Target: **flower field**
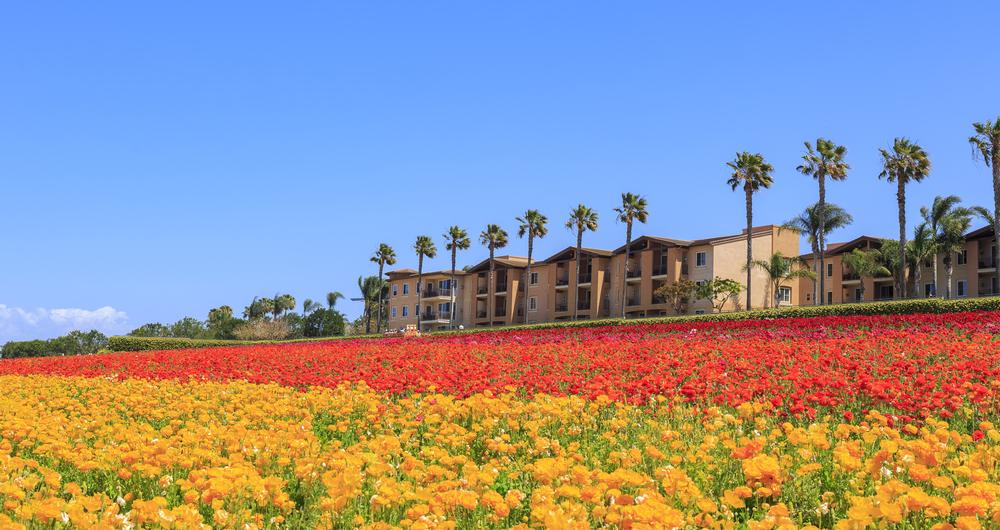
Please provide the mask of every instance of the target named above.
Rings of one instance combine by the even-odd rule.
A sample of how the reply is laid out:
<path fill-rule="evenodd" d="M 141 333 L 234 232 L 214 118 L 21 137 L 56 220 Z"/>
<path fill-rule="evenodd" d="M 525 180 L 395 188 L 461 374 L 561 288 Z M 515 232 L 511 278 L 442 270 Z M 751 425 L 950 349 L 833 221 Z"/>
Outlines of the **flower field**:
<path fill-rule="evenodd" d="M 1000 314 L 982 312 L 882 317 L 844 317 L 495 332 L 410 339 L 355 340 L 0 361 L 0 528 L 690 528 L 1000 528 L 1000 409 Z"/>

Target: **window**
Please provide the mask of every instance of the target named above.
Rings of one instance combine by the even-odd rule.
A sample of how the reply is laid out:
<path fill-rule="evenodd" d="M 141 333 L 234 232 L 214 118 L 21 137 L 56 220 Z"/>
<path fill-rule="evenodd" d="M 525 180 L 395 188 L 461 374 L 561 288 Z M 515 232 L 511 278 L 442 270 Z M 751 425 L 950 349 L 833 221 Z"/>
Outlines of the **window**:
<path fill-rule="evenodd" d="M 537 285 L 539 282 L 539 273 L 535 272 L 531 272 L 529 279 L 529 284 L 532 285 Z"/>
<path fill-rule="evenodd" d="M 707 262 L 707 253 L 703 251 L 704 252 L 696 252 L 696 266 L 701 267 L 706 266 Z"/>
<path fill-rule="evenodd" d="M 409 294 L 409 285 L 408 283 L 404 283 L 402 292 L 404 296 Z"/>
<path fill-rule="evenodd" d="M 392 307 L 391 310 L 391 316 L 392 318 L 396 318 L 397 316 L 397 309 L 396 307 Z"/>
<path fill-rule="evenodd" d="M 878 293 L 878 298 L 883 300 L 892 299 L 894 296 L 894 290 L 892 285 L 880 285 Z"/>
<path fill-rule="evenodd" d="M 392 295 L 393 297 L 397 296 L 398 292 L 398 285 L 394 284 L 392 286 Z"/>
<path fill-rule="evenodd" d="M 703 309 L 697 309 L 696 311 L 695 309 L 695 314 L 705 314 L 705 310 Z"/>
<path fill-rule="evenodd" d="M 827 304 L 831 304 L 833 303 L 833 299 L 832 295 L 833 295 L 832 291 L 828 291 L 827 294 Z"/>
<path fill-rule="evenodd" d="M 528 310 L 531 311 L 537 311 L 537 298 L 535 297 L 529 297 L 528 302 Z"/>
<path fill-rule="evenodd" d="M 834 264 L 831 263 L 827 264 L 827 275 L 828 277 L 832 277 L 833 275 L 833 265 Z"/>
<path fill-rule="evenodd" d="M 418 280 L 415 285 L 416 288 L 416 292 L 418 295 L 421 291 L 421 284 Z"/>
<path fill-rule="evenodd" d="M 414 307 L 414 314 L 419 316 L 420 308 L 419 304 L 415 304 Z"/>
<path fill-rule="evenodd" d="M 858 302 L 862 301 L 862 292 L 860 288 L 855 288 L 854 299 L 857 303 Z"/>
<path fill-rule="evenodd" d="M 445 302 L 447 303 L 442 303 L 438 305 L 438 310 L 440 314 L 449 315 L 450 315 L 451 307 L 450 303 Z"/>
<path fill-rule="evenodd" d="M 957 256 L 957 264 L 960 265 L 965 265 L 967 262 L 967 250 L 962 250 Z"/>
<path fill-rule="evenodd" d="M 780 303 L 791 303 L 791 298 L 792 292 L 791 287 L 783 286 L 779 288 L 777 295 L 777 301 Z"/>
<path fill-rule="evenodd" d="M 931 297 L 935 295 L 934 283 L 932 282 L 930 283 L 926 283 L 925 286 L 925 297 Z"/>
<path fill-rule="evenodd" d="M 962 297 L 967 296 L 967 280 L 959 280 L 957 283 L 957 296 Z"/>
<path fill-rule="evenodd" d="M 443 291 L 449 289 L 450 285 L 450 280 L 442 280 L 438 282 L 438 287 Z"/>
<path fill-rule="evenodd" d="M 407 317 L 409 313 L 408 312 L 408 306 L 402 306 L 402 317 Z"/>

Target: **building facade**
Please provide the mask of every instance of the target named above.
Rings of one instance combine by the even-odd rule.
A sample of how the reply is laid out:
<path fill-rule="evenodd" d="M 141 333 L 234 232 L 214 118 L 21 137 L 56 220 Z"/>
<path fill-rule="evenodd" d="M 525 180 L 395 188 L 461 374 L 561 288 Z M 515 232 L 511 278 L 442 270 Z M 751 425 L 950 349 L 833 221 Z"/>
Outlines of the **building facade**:
<path fill-rule="evenodd" d="M 718 277 L 746 283 L 746 230 L 739 234 L 696 240 L 685 240 L 651 236 L 638 237 L 632 243 L 627 257 L 625 246 L 612 250 L 584 248 L 580 252 L 580 272 L 576 273 L 576 247 L 568 247 L 544 259 L 534 260 L 529 269 L 527 258 L 507 255 L 495 257 L 491 282 L 489 259 L 458 272 L 454 286 L 450 282 L 450 270 L 424 273 L 423 283 L 427 286 L 418 306 L 416 270 L 400 269 L 388 272 L 388 321 L 390 330 L 417 323 L 416 312 L 420 311 L 420 329 L 427 330 L 550 322 L 576 319 L 596 319 L 622 316 L 633 318 L 672 315 L 676 310 L 656 293 L 657 288 L 684 279 L 699 283 Z M 754 260 L 767 260 L 775 251 L 793 259 L 799 255 L 799 233 L 772 225 L 752 229 Z M 786 281 L 774 292 L 765 272 L 754 268 L 751 283 L 754 308 L 802 303 L 803 282 Z M 681 309 L 682 315 L 713 312 L 711 301 L 692 300 Z M 747 307 L 746 291 L 723 309 L 730 310 Z"/>

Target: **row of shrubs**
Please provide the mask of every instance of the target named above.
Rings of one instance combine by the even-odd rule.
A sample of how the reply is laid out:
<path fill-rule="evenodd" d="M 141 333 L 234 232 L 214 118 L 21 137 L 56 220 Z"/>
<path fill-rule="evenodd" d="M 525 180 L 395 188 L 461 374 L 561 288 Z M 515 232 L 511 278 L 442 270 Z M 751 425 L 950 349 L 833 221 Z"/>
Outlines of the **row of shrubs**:
<path fill-rule="evenodd" d="M 843 304 L 820 306 L 799 306 L 736 312 L 646 318 L 642 319 L 605 319 L 555 322 L 488 328 L 476 328 L 432 333 L 437 336 L 515 330 L 544 329 L 661 323 L 728 321 L 829 316 L 878 315 L 896 315 L 920 313 L 939 313 L 977 311 L 1000 311 L 1000 296 L 968 299 L 946 300 L 935 298 Z M 248 341 L 120 336 L 110 337 L 108 347 L 111 351 L 136 351 L 196 348 L 256 344 L 326 341 L 347 338 L 372 338 L 378 335 L 336 337 L 282 341 Z"/>

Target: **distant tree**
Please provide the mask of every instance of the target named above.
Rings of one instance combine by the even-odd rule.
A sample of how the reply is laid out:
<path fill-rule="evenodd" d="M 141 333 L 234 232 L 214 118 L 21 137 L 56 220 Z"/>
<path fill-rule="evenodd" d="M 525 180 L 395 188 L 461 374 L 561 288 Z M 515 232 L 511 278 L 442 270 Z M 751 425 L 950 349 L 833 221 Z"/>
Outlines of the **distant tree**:
<path fill-rule="evenodd" d="M 343 314 L 335 310 L 322 308 L 311 312 L 305 316 L 302 323 L 303 329 L 303 335 L 306 337 L 326 337 L 344 335 L 346 327 L 346 320 Z"/>
<path fill-rule="evenodd" d="M 455 321 L 457 285 L 456 278 L 457 251 L 470 249 L 471 243 L 470 239 L 466 230 L 454 224 L 443 236 L 446 242 L 445 249 L 451 253 L 451 264 L 450 285 L 451 289 L 450 306 L 450 323 L 453 327 Z"/>
<path fill-rule="evenodd" d="M 826 209 L 826 199 L 825 182 L 827 177 L 835 181 L 841 181 L 846 179 L 849 166 L 844 159 L 846 155 L 846 148 L 827 139 L 819 138 L 816 142 L 815 150 L 809 142 L 805 142 L 806 152 L 802 157 L 803 163 L 797 167 L 798 171 L 805 175 L 813 177 L 818 182 L 819 198 L 816 209 L 821 212 Z M 819 271 L 823 270 L 825 266 L 825 253 L 826 249 L 825 240 L 826 230 L 825 225 L 826 217 L 821 215 L 816 218 L 819 225 L 817 230 L 819 257 Z M 819 274 L 819 292 L 825 292 L 825 275 Z"/>
<path fill-rule="evenodd" d="M 697 286 L 695 282 L 686 279 L 682 279 L 671 283 L 663 285 L 654 291 L 655 295 L 662 298 L 668 302 L 672 308 L 675 314 L 682 314 L 684 307 L 689 301 L 695 293 Z"/>
<path fill-rule="evenodd" d="M 224 305 L 209 311 L 206 323 L 209 335 L 213 338 L 228 340 L 235 339 L 235 328 L 241 324 L 242 320 L 234 317 L 232 306 Z"/>
<path fill-rule="evenodd" d="M 931 162 L 923 148 L 905 138 L 895 138 L 891 151 L 884 148 L 880 149 L 883 166 L 878 178 L 885 178 L 888 182 L 897 184 L 897 199 L 899 230 L 898 250 L 900 257 L 897 273 L 897 279 L 901 298 L 906 298 L 907 294 L 905 269 L 906 265 L 906 228 L 905 201 L 906 185 L 911 182 L 919 182 L 929 175 L 931 168 Z"/>
<path fill-rule="evenodd" d="M 953 277 L 955 254 L 963 251 L 965 247 L 965 235 L 971 224 L 971 213 L 967 210 L 961 209 L 942 219 L 937 246 L 945 255 L 944 260 L 946 268 L 947 283 L 946 288 L 946 299 L 953 299 Z"/>
<path fill-rule="evenodd" d="M 170 337 L 171 335 L 170 328 L 160 323 L 147 323 L 129 332 L 127 335 L 139 337 Z"/>
<path fill-rule="evenodd" d="M 907 242 L 907 255 L 912 263 L 911 266 L 914 273 L 915 281 L 916 297 L 922 297 L 923 296 L 919 288 L 921 284 L 922 274 L 922 264 L 928 260 L 932 260 L 936 270 L 937 262 L 938 242 L 934 236 L 928 224 L 924 222 L 915 227 L 913 239 Z M 937 284 L 937 280 L 935 277 L 935 291 Z"/>
<path fill-rule="evenodd" d="M 579 282 L 581 266 L 582 242 L 584 231 L 596 231 L 598 227 L 598 213 L 592 209 L 581 203 L 572 210 L 568 219 L 565 225 L 567 228 L 575 231 L 576 237 L 575 268 L 575 283 Z M 573 308 L 573 320 L 577 320 L 578 316 L 579 300 L 577 300 L 579 289 L 576 289 L 577 295 L 573 296 L 574 301 Z"/>
<path fill-rule="evenodd" d="M 384 282 L 384 265 L 395 265 L 397 261 L 394 249 L 386 243 L 380 243 L 379 247 L 370 259 L 371 262 L 378 264 L 378 279 Z M 377 303 L 377 311 L 376 328 L 377 332 L 382 332 L 382 320 L 384 300 L 384 294 L 380 293 Z M 330 304 L 330 310 L 334 306 Z"/>
<path fill-rule="evenodd" d="M 777 307 L 777 294 L 786 281 L 798 278 L 804 278 L 815 279 L 815 274 L 804 261 L 794 258 L 786 257 L 780 252 L 774 252 L 767 260 L 756 260 L 752 261 L 751 267 L 762 270 L 768 276 L 770 293 L 768 306 L 773 303 Z"/>
<path fill-rule="evenodd" d="M 527 236 L 527 262 L 525 274 L 524 289 L 524 303 L 525 307 L 524 316 L 524 323 L 528 322 L 528 310 L 529 287 L 533 256 L 533 247 L 535 238 L 542 238 L 548 233 L 547 224 L 548 220 L 546 216 L 542 214 L 537 210 L 529 209 L 521 216 L 516 218 L 519 224 L 518 231 L 518 236 L 522 238 Z"/>
<path fill-rule="evenodd" d="M 170 336 L 181 338 L 204 338 L 207 334 L 207 330 L 203 322 L 192 317 L 184 317 L 173 324 L 170 328 Z"/>
<path fill-rule="evenodd" d="M 243 315 L 245 319 L 252 320 L 256 320 L 261 319 L 274 311 L 274 303 L 273 299 L 267 298 L 261 298 L 255 297 L 249 305 L 244 308 Z"/>
<path fill-rule="evenodd" d="M 743 286 L 738 281 L 727 278 L 722 278 L 717 276 L 713 279 L 705 282 L 697 286 L 695 292 L 696 298 L 707 300 L 712 304 L 713 310 L 717 313 L 721 313 L 727 303 L 731 301 L 737 302 L 739 295 L 743 290 Z"/>
<path fill-rule="evenodd" d="M 967 139 L 973 148 L 974 155 L 980 155 L 987 166 L 992 168 L 992 181 L 994 196 L 994 209 L 991 216 L 987 216 L 994 231 L 994 242 L 1000 250 L 1000 117 L 993 121 L 987 120 L 983 122 L 973 123 L 974 135 Z M 996 283 L 1000 286 L 1000 266 L 996 266 L 995 273 Z"/>
<path fill-rule="evenodd" d="M 371 334 L 371 327 L 372 313 L 376 311 L 379 307 L 378 300 L 384 288 L 385 282 L 376 276 L 358 277 L 358 286 L 364 306 L 363 313 L 366 334 Z"/>
<path fill-rule="evenodd" d="M 769 188 L 773 182 L 773 166 L 766 162 L 762 154 L 753 154 L 745 151 L 736 154 L 736 158 L 726 165 L 733 170 L 727 182 L 734 192 L 737 188 L 742 188 L 745 194 L 747 230 L 746 239 L 747 244 L 746 261 L 745 267 L 747 276 L 746 282 L 747 302 L 747 310 L 752 309 L 752 270 L 753 266 L 752 239 L 753 209 L 752 202 L 753 194 L 762 189 Z"/>
<path fill-rule="evenodd" d="M 891 270 L 882 263 L 882 254 L 877 250 L 868 249 L 870 250 L 854 249 L 852 252 L 844 254 L 842 258 L 843 264 L 860 277 L 861 301 L 865 301 L 865 279 L 892 275 Z M 896 248 L 891 243 L 888 247 Z"/>
<path fill-rule="evenodd" d="M 929 232 L 932 246 L 940 242 L 941 232 L 941 225 L 944 219 L 954 212 L 962 214 L 969 214 L 970 210 L 959 206 L 961 199 L 955 195 L 936 196 L 930 207 L 921 207 L 920 213 Z M 932 266 L 933 270 L 933 296 L 939 296 L 938 287 L 940 285 L 938 271 L 938 263 L 937 254 L 941 250 L 932 248 L 934 254 Z M 920 284 L 918 278 L 917 285 L 918 290 Z"/>
<path fill-rule="evenodd" d="M 272 313 L 275 320 L 277 319 L 286 312 L 294 309 L 296 305 L 296 300 L 291 294 L 284 294 L 278 295 L 276 294 L 273 300 Z"/>
<path fill-rule="evenodd" d="M 647 200 L 639 195 L 631 193 L 621 193 L 622 206 L 615 208 L 616 216 L 618 221 L 625 223 L 626 229 L 625 257 L 623 267 L 623 279 L 628 277 L 629 267 L 629 262 L 631 255 L 632 233 L 633 223 L 637 221 L 641 223 L 645 224 L 648 218 L 647 204 Z M 621 318 L 625 319 L 626 307 L 626 298 L 627 290 L 623 288 L 621 294 Z"/>
<path fill-rule="evenodd" d="M 417 313 L 416 317 L 417 323 L 417 329 L 421 330 L 421 321 L 422 295 L 425 290 L 422 279 L 424 257 L 431 259 L 435 258 L 438 251 L 430 236 L 423 235 L 417 237 L 413 248 L 418 258 L 417 300 Z"/>
<path fill-rule="evenodd" d="M 335 308 L 337 301 L 344 298 L 344 295 L 338 291 L 327 292 L 326 298 L 327 308 L 331 310 Z"/>
<path fill-rule="evenodd" d="M 826 203 L 823 209 L 817 204 L 807 207 L 805 211 L 782 225 L 781 229 L 790 229 L 806 234 L 813 254 L 814 269 L 821 272 L 824 267 L 819 260 L 821 252 L 819 246 L 821 225 L 824 232 L 822 239 L 826 241 L 826 236 L 836 230 L 849 225 L 853 222 L 853 217 L 842 208 L 832 203 Z M 813 281 L 813 304 L 820 304 L 820 297 L 819 282 Z"/>
<path fill-rule="evenodd" d="M 494 224 L 488 224 L 485 230 L 480 233 L 479 239 L 482 245 L 486 246 L 489 251 L 489 274 L 488 283 L 487 310 L 489 322 L 489 326 L 493 327 L 494 309 L 495 300 L 492 299 L 495 289 L 494 281 L 495 275 L 495 250 L 505 247 L 508 243 L 508 233 L 498 225 Z"/>

